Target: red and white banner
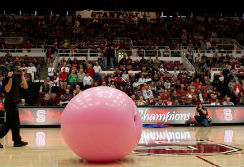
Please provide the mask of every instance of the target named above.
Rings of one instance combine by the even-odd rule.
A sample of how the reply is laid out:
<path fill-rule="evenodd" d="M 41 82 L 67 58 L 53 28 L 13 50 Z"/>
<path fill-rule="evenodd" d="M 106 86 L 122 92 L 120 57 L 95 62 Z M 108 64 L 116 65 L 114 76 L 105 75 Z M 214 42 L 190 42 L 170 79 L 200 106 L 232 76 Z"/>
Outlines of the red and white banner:
<path fill-rule="evenodd" d="M 76 11 L 76 16 L 78 16 L 82 18 L 86 18 L 103 19 L 127 19 L 129 16 L 133 18 L 134 17 L 142 18 L 144 17 L 149 20 L 154 19 L 156 19 L 156 12 L 151 12 L 133 11 L 105 11 L 101 10 L 99 11 L 89 10 L 84 10 L 82 11 Z"/>
<path fill-rule="evenodd" d="M 166 106 L 164 107 L 138 107 L 139 112 L 141 116 L 142 122 L 144 124 L 153 124 L 157 123 L 172 124 L 191 124 L 194 120 L 195 106 L 182 106 L 178 107 L 174 106 Z M 20 107 L 19 109 L 21 125 L 60 125 L 61 116 L 64 108 L 62 107 L 45 108 L 29 107 Z M 214 107 L 210 106 L 207 107 L 208 113 L 212 120 L 212 123 L 222 123 L 226 124 L 231 123 L 244 123 L 244 106 L 216 106 Z"/>

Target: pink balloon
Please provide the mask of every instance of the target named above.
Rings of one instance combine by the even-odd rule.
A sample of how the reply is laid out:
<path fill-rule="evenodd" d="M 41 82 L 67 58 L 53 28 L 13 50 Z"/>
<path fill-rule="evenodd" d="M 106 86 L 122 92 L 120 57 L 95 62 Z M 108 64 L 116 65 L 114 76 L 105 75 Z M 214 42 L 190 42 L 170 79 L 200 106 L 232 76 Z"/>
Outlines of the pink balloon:
<path fill-rule="evenodd" d="M 118 89 L 101 86 L 88 89 L 78 94 L 69 102 L 63 112 L 61 120 L 61 128 L 64 139 L 68 146 L 79 156 L 89 161 L 103 162 L 119 160 L 131 152 L 137 145 L 141 136 L 142 126 L 140 115 L 135 104 L 128 95 Z"/>

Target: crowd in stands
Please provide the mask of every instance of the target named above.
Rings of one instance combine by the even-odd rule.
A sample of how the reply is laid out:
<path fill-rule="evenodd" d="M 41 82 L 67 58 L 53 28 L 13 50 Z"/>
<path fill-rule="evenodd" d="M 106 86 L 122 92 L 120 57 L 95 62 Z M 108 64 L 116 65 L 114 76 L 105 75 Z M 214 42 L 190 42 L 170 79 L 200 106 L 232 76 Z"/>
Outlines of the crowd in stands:
<path fill-rule="evenodd" d="M 0 44 L 0 49 L 23 48 L 28 50 L 35 46 L 40 45 L 45 49 L 48 62 L 48 76 L 39 90 L 40 96 L 39 100 L 36 105 L 48 106 L 51 105 L 65 105 L 75 96 L 80 92 L 90 87 L 103 86 L 108 86 L 116 88 L 128 94 L 138 106 L 157 105 L 192 105 L 201 102 L 205 104 L 218 105 L 223 105 L 244 104 L 244 100 L 243 91 L 244 87 L 243 68 L 243 59 L 220 55 L 215 52 L 213 58 L 208 58 L 202 54 L 196 57 L 195 61 L 205 74 L 189 73 L 180 62 L 174 61 L 167 62 L 159 60 L 153 51 L 153 60 L 149 55 L 148 59 L 144 58 L 143 50 L 157 50 L 161 47 L 165 47 L 164 56 L 168 56 L 170 51 L 168 43 L 165 39 L 165 32 L 161 27 L 166 26 L 171 36 L 179 39 L 178 44 L 185 46 L 190 46 L 195 49 L 206 50 L 214 50 L 216 47 L 216 42 L 210 38 L 221 37 L 233 37 L 243 42 L 243 19 L 230 19 L 220 18 L 209 21 L 206 16 L 202 22 L 193 18 L 163 18 L 149 23 L 147 19 L 143 18 L 130 18 L 123 20 L 110 20 L 82 19 L 77 16 L 72 16 L 72 22 L 70 25 L 64 17 L 49 16 L 39 17 L 27 17 L 20 19 L 8 16 L 0 16 L 0 30 L 1 34 L 7 34 L 9 29 L 23 33 L 26 38 L 15 45 L 8 44 L 2 40 Z M 61 60 L 57 68 L 53 68 L 53 56 L 57 49 L 65 49 L 68 48 L 76 52 L 80 49 L 91 49 L 92 53 L 96 53 L 98 57 L 98 62 L 91 62 L 87 59 L 82 61 L 75 59 Z M 43 64 L 36 58 L 31 59 L 27 56 L 22 58 L 11 56 L 11 53 L 7 52 L 5 57 L 0 58 L 1 64 L 10 63 L 14 61 L 19 61 L 27 79 L 31 82 L 34 78 L 34 74 L 38 74 Z M 130 49 L 135 45 L 140 59 L 132 61 L 129 53 L 126 58 L 122 58 L 117 65 L 114 63 L 116 50 L 125 50 Z M 210 77 L 210 70 L 214 67 L 224 67 L 223 72 L 216 82 L 211 82 Z M 110 68 L 115 70 L 114 74 L 103 75 L 102 71 Z M 130 73 L 131 70 L 142 71 L 135 74 Z M 96 41 L 98 36 L 101 37 L 101 41 Z M 181 49 L 177 45 L 174 49 Z M 150 52 L 145 52 L 147 57 Z M 119 36 L 122 40 L 116 40 Z M 125 39 L 130 39 L 131 43 Z M 194 61 L 191 57 L 190 62 Z"/>
<path fill-rule="evenodd" d="M 178 38 L 178 44 L 180 44 L 184 46 L 191 46 L 195 49 L 206 50 L 212 50 L 216 49 L 216 40 L 213 38 L 232 38 L 237 39 L 239 43 L 244 44 L 244 34 L 242 29 L 244 28 L 243 19 L 244 18 L 224 18 L 222 17 L 210 18 L 206 15 L 203 20 L 197 20 L 195 17 L 191 18 L 188 17 L 184 18 L 179 17 L 173 18 L 169 18 L 171 17 L 166 18 L 166 22 L 167 28 L 169 32 L 173 38 Z"/>
<path fill-rule="evenodd" d="M 226 64 L 226 67 L 223 71 L 223 75 L 220 76 L 217 82 L 211 82 L 209 77 L 206 75 L 201 75 L 197 73 L 191 73 L 181 66 L 180 62 L 167 62 L 149 58 L 147 59 L 141 58 L 140 60 L 132 61 L 128 56 L 123 64 L 118 68 L 116 68 L 114 73 L 105 75 L 102 73 L 103 67 L 102 63 L 97 62 L 79 61 L 76 59 L 61 60 L 58 68 L 54 69 L 50 63 L 49 72 L 49 76 L 41 87 L 40 92 L 44 97 L 42 101 L 40 101 L 39 105 L 65 105 L 75 96 L 80 92 L 88 88 L 99 86 L 107 86 L 116 88 L 128 94 L 138 106 L 159 106 L 182 105 L 194 105 L 200 102 L 210 105 L 244 105 L 244 99 L 243 93 L 244 87 L 244 71 L 242 66 L 238 72 L 239 73 L 233 73 L 233 69 L 230 65 Z M 141 72 L 137 73 L 130 73 L 130 70 L 139 70 L 135 68 L 139 68 Z"/>
<path fill-rule="evenodd" d="M 180 17 L 168 17 L 150 21 L 143 17 L 129 17 L 123 20 L 115 19 L 102 19 L 98 20 L 94 19 L 82 19 L 81 17 L 73 15 L 70 22 L 65 16 L 32 16 L 20 18 L 16 18 L 15 16 L 0 16 L 0 31 L 3 36 L 7 36 L 8 29 L 21 33 L 25 36 L 24 40 L 20 40 L 17 44 L 8 44 L 2 40 L 0 44 L 0 49 L 19 49 L 24 48 L 28 50 L 37 46 L 44 48 L 48 51 L 51 46 L 51 50 L 64 49 L 71 49 L 75 52 L 78 52 L 78 49 L 88 49 L 92 50 L 92 53 L 102 53 L 106 52 L 106 43 L 117 50 L 120 49 L 124 49 L 128 50 L 132 48 L 138 48 L 138 55 L 144 51 L 142 50 L 158 50 L 160 47 L 166 49 L 165 55 L 167 56 L 169 48 L 169 42 L 165 34 L 165 30 L 161 27 L 166 27 L 170 36 L 178 39 L 175 48 L 170 48 L 177 50 L 182 46 L 187 46 L 193 49 L 208 50 L 215 50 L 217 47 L 217 41 L 212 39 L 217 37 L 236 38 L 242 45 L 244 40 L 243 25 L 243 18 L 209 18 L 205 16 L 202 21 L 198 19 L 189 17 L 184 18 Z M 98 36 L 102 39 L 96 41 Z M 117 40 L 118 36 L 122 40 Z M 155 51 L 154 53 L 150 56 L 155 56 Z M 87 51 L 80 51 L 82 52 L 87 53 Z M 48 53 L 46 57 L 50 56 Z"/>

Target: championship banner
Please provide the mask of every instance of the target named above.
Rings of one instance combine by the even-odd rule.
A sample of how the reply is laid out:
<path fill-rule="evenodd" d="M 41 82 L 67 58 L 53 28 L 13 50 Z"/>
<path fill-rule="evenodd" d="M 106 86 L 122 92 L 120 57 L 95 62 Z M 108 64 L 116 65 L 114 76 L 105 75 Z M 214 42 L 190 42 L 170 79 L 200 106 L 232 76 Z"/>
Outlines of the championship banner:
<path fill-rule="evenodd" d="M 158 123 L 171 124 L 191 124 L 194 120 L 195 106 L 165 106 L 161 107 L 138 107 L 139 112 L 141 116 L 142 122 L 144 124 L 154 124 Z M 19 107 L 20 121 L 22 125 L 60 125 L 61 116 L 63 111 L 64 107 L 44 107 L 40 108 L 36 107 Z M 226 124 L 231 123 L 244 123 L 244 106 L 206 106 L 208 113 L 212 120 L 212 123 L 222 123 Z"/>
<path fill-rule="evenodd" d="M 167 106 L 169 107 L 144 107 L 138 108 L 143 124 L 152 124 L 156 123 L 173 124 L 188 124 L 194 122 L 195 106 L 190 106 L 192 107 L 184 106 L 179 107 L 171 106 L 173 107 Z M 208 113 L 212 120 L 212 123 L 244 123 L 244 107 L 242 106 L 235 107 L 231 106 L 206 106 Z"/>
<path fill-rule="evenodd" d="M 76 16 L 79 16 L 81 18 L 86 18 L 103 19 L 127 19 L 129 16 L 133 18 L 134 17 L 143 18 L 145 16 L 148 20 L 152 19 L 156 19 L 156 12 L 150 12 L 132 11 L 102 11 L 104 10 L 96 11 L 92 10 L 90 11 L 85 10 L 81 11 L 76 11 Z"/>

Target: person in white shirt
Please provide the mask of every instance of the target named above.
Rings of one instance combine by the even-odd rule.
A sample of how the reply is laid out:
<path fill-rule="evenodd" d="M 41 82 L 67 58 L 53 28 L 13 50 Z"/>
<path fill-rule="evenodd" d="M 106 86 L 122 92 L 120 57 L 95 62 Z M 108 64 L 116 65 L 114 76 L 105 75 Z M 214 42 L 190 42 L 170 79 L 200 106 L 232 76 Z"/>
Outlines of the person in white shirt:
<path fill-rule="evenodd" d="M 144 99 L 150 99 L 152 96 L 153 98 L 153 96 L 150 90 L 149 89 L 144 93 L 143 91 L 143 95 Z"/>
<path fill-rule="evenodd" d="M 70 71 L 70 69 L 67 65 L 65 61 L 63 64 L 63 67 L 61 67 L 61 70 L 62 72 L 65 67 L 65 72 L 69 73 Z"/>
<path fill-rule="evenodd" d="M 230 97 L 228 97 L 227 96 L 226 101 L 223 102 L 223 105 L 234 105 L 233 101 L 232 103 Z"/>
<path fill-rule="evenodd" d="M 54 75 L 53 78 L 53 80 L 51 84 L 51 92 L 54 93 L 58 93 L 60 88 L 59 85 L 60 87 L 59 81 L 59 77 L 56 75 Z"/>
<path fill-rule="evenodd" d="M 51 86 L 55 86 L 59 87 L 60 86 L 59 81 L 59 77 L 56 75 L 54 75 L 53 80 Z"/>
<path fill-rule="evenodd" d="M 212 48 L 211 45 L 210 41 L 209 40 L 206 42 L 206 46 L 207 50 L 210 50 Z"/>
<path fill-rule="evenodd" d="M 165 89 L 170 89 L 171 85 L 172 84 L 168 81 L 170 80 L 166 80 L 166 82 L 164 84 Z"/>
<path fill-rule="evenodd" d="M 83 79 L 83 85 L 85 89 L 91 88 L 91 87 L 93 83 L 93 79 L 92 79 L 90 75 L 89 77 L 89 73 L 86 73 L 86 75 Z"/>
<path fill-rule="evenodd" d="M 29 62 L 29 67 L 27 69 L 27 73 L 31 74 L 31 80 L 33 83 L 35 74 L 36 70 L 36 67 L 32 65 L 34 64 L 30 63 Z"/>
<path fill-rule="evenodd" d="M 145 80 L 144 75 L 141 75 L 141 78 L 139 78 L 138 82 L 144 84 L 142 83 L 146 82 L 146 78 Z"/>
<path fill-rule="evenodd" d="M 95 81 L 100 81 L 101 80 L 101 76 L 100 73 L 102 70 L 101 66 L 99 65 L 98 61 L 96 61 L 95 66 L 93 68 L 95 73 L 94 80 Z"/>
<path fill-rule="evenodd" d="M 122 75 L 122 79 L 125 81 L 129 80 L 129 76 L 126 72 L 125 70 Z"/>
<path fill-rule="evenodd" d="M 50 80 L 53 80 L 54 73 L 54 71 L 55 73 L 54 68 L 52 63 L 50 63 L 48 69 L 48 78 L 49 76 Z"/>
<path fill-rule="evenodd" d="M 162 99 L 159 99 L 157 103 L 156 102 L 155 106 L 165 106 L 165 105 Z"/>
<path fill-rule="evenodd" d="M 153 94 L 152 90 L 149 89 L 148 85 L 146 85 L 144 90 L 142 92 L 145 99 L 145 96 L 153 96 Z"/>

